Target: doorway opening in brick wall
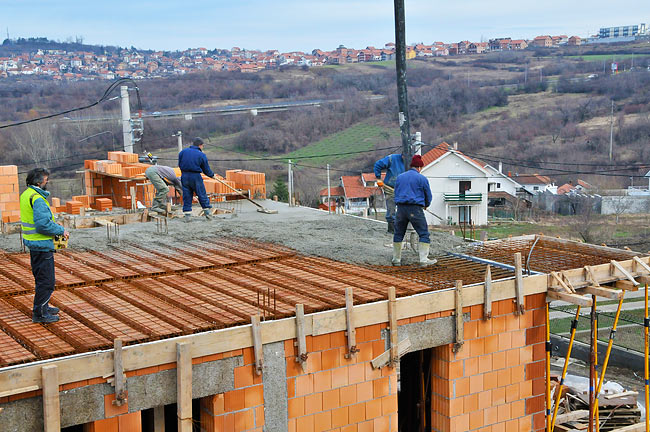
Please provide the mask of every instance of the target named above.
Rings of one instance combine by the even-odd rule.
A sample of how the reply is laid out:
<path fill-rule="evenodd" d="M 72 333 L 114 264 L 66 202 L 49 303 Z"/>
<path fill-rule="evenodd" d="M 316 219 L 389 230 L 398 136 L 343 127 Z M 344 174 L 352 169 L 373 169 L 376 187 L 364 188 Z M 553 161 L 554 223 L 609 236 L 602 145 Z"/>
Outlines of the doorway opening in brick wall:
<path fill-rule="evenodd" d="M 431 383 L 432 361 L 433 349 L 426 349 L 409 353 L 400 358 L 399 373 L 398 398 L 398 426 L 400 432 L 423 432 L 432 430 L 431 411 L 431 393 L 432 387 Z"/>

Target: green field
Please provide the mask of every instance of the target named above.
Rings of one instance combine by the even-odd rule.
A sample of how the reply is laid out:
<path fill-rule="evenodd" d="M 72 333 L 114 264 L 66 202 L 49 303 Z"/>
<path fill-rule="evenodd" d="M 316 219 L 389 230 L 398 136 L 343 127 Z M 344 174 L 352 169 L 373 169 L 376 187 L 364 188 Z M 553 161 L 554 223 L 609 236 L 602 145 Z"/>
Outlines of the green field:
<path fill-rule="evenodd" d="M 389 147 L 389 138 L 395 138 L 400 136 L 400 132 L 398 128 L 390 129 L 380 126 L 373 125 L 365 123 L 359 123 L 340 132 L 331 135 L 319 141 L 283 156 L 283 158 L 290 159 L 298 159 L 302 160 L 307 164 L 327 164 L 357 157 L 358 153 L 343 155 L 320 157 L 311 157 L 314 156 L 350 152 L 369 151 L 375 148 Z"/>
<path fill-rule="evenodd" d="M 614 61 L 619 60 L 636 57 L 640 57 L 640 55 L 628 54 L 597 54 L 595 55 L 569 56 L 566 58 L 581 58 L 586 61 L 595 61 L 610 60 Z"/>

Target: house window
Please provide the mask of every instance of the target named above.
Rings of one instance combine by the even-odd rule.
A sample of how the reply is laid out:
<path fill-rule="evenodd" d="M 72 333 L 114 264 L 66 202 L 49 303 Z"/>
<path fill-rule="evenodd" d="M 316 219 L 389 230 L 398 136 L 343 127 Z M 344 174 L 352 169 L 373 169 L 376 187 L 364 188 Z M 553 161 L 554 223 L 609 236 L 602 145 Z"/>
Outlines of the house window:
<path fill-rule="evenodd" d="M 500 189 L 501 188 L 501 184 L 499 183 L 497 183 L 497 189 Z"/>
<path fill-rule="evenodd" d="M 460 194 L 464 195 L 466 191 L 470 190 L 471 188 L 471 181 L 459 181 L 459 194 Z"/>
<path fill-rule="evenodd" d="M 539 188 L 538 186 L 534 186 L 533 189 L 534 190 L 536 191 L 540 189 Z"/>

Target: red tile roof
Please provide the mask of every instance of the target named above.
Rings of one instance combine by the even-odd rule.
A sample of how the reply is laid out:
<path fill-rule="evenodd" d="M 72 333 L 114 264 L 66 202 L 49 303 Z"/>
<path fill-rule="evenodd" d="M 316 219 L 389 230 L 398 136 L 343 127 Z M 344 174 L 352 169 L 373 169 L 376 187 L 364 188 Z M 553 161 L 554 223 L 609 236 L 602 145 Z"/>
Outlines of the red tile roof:
<path fill-rule="evenodd" d="M 345 196 L 345 194 L 343 188 L 339 186 L 340 187 L 331 187 L 330 190 L 330 197 L 341 197 Z M 320 191 L 320 196 L 327 196 L 328 194 L 328 190 L 329 189 L 325 188 Z"/>
<path fill-rule="evenodd" d="M 342 176 L 341 179 L 345 193 L 346 199 L 357 198 L 366 198 L 376 194 L 381 194 L 379 188 L 373 187 L 364 187 L 360 176 Z"/>
<path fill-rule="evenodd" d="M 362 177 L 365 182 L 374 182 L 377 180 L 374 174 L 375 173 L 361 173 Z M 381 179 L 383 180 L 385 177 L 386 173 L 385 172 L 381 174 Z"/>
<path fill-rule="evenodd" d="M 562 195 L 567 193 L 576 188 L 572 185 L 568 183 L 567 183 L 563 185 L 559 187 L 558 187 L 557 191 L 558 195 Z"/>
<path fill-rule="evenodd" d="M 523 174 L 514 177 L 514 180 L 523 185 L 526 184 L 548 184 L 553 183 L 549 177 L 537 174 Z"/>
<path fill-rule="evenodd" d="M 488 164 L 471 158 L 465 155 L 461 152 L 452 148 L 448 143 L 443 142 L 422 156 L 425 168 L 429 164 L 434 162 L 449 152 L 454 152 L 460 155 L 474 164 L 478 167 L 482 169 Z"/>

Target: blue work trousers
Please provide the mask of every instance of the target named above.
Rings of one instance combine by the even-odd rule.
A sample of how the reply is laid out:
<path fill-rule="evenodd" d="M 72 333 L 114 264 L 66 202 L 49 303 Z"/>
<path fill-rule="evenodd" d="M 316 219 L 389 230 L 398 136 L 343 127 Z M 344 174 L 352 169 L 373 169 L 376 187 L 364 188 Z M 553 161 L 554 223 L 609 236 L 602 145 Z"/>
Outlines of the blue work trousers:
<path fill-rule="evenodd" d="M 192 201 L 194 193 L 198 197 L 198 201 L 203 209 L 211 208 L 210 202 L 207 196 L 203 180 L 200 173 L 188 172 L 182 172 L 181 180 L 183 191 L 183 212 L 190 212 L 192 209 Z"/>
<path fill-rule="evenodd" d="M 430 243 L 430 239 L 427 221 L 423 209 L 420 205 L 412 204 L 397 204 L 395 227 L 393 242 L 397 243 L 403 241 L 409 221 L 418 234 L 420 243 Z"/>
<path fill-rule="evenodd" d="M 43 306 L 48 303 L 55 287 L 55 276 L 54 253 L 51 251 L 38 251 L 30 250 L 30 259 L 31 267 L 35 282 L 35 292 L 33 306 L 33 313 L 41 317 L 43 310 Z"/>
<path fill-rule="evenodd" d="M 396 206 L 395 201 L 394 193 L 385 192 L 386 212 L 385 218 L 388 223 L 395 223 Z"/>

